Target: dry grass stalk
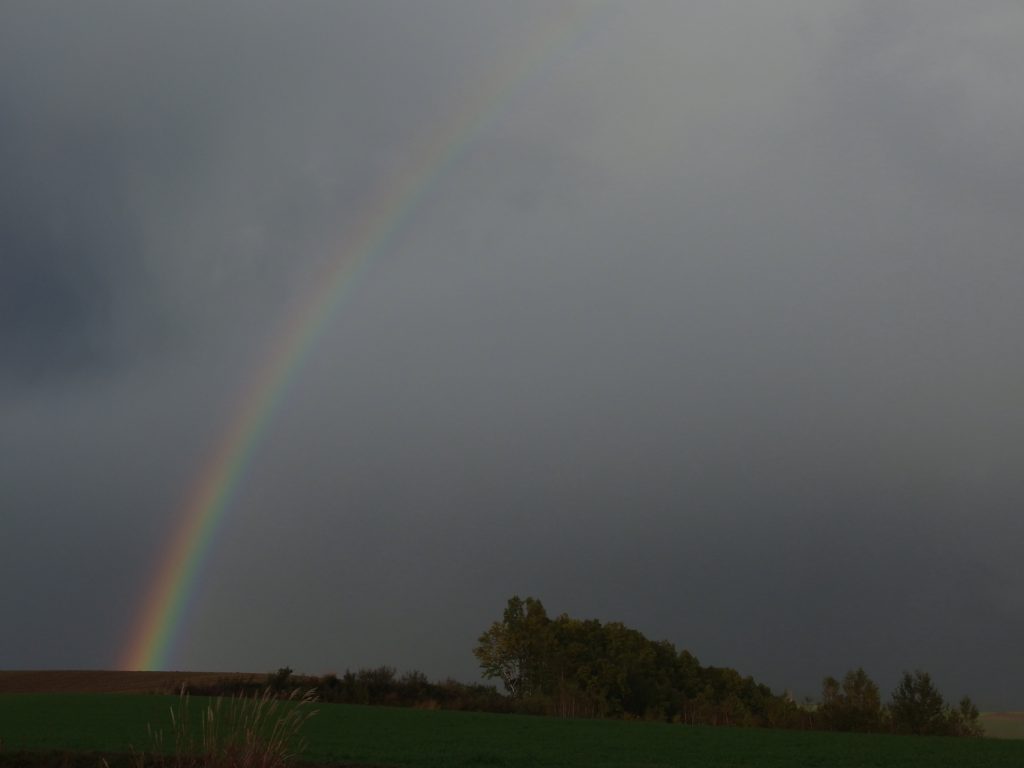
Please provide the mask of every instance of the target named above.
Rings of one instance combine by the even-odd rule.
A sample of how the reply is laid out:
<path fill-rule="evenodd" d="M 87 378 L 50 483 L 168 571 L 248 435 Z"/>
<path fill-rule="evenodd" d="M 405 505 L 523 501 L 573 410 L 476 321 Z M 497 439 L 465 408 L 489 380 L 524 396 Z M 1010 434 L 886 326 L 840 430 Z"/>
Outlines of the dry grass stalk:
<path fill-rule="evenodd" d="M 306 747 L 301 737 L 302 726 L 318 712 L 309 708 L 315 700 L 314 691 L 295 690 L 285 699 L 276 698 L 269 689 L 260 695 L 211 699 L 203 706 L 197 723 L 192 718 L 190 697 L 183 687 L 176 707 L 170 710 L 174 751 L 167 750 L 163 731 L 148 728 L 152 745 L 152 753 L 136 755 L 137 768 L 284 768 Z"/>

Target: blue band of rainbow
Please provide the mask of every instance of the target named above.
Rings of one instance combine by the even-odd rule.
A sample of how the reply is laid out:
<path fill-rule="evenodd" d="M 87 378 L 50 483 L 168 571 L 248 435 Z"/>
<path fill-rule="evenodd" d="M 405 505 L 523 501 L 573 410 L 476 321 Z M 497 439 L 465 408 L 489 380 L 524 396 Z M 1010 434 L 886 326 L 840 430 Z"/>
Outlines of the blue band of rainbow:
<path fill-rule="evenodd" d="M 481 82 L 457 113 L 440 126 L 422 147 L 407 170 L 386 184 L 339 247 L 316 287 L 278 332 L 260 369 L 248 380 L 255 383 L 245 390 L 237 411 L 186 497 L 175 532 L 152 579 L 118 664 L 124 670 L 159 670 L 168 668 L 188 617 L 188 607 L 200 590 L 203 568 L 211 556 L 218 531 L 224 526 L 230 506 L 255 452 L 299 371 L 328 326 L 358 268 L 384 249 L 432 185 L 496 115 L 513 94 L 533 74 L 547 65 L 580 31 L 599 3 L 584 5 L 568 4 L 556 21 L 544 27 L 512 63 L 497 68 L 493 76 Z"/>

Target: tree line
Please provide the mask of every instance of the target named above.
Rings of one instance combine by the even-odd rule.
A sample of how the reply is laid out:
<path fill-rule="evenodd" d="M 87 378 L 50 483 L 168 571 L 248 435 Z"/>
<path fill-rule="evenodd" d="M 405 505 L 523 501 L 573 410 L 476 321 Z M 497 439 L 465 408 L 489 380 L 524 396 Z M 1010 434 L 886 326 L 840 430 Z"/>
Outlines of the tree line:
<path fill-rule="evenodd" d="M 774 694 L 769 687 L 728 667 L 703 666 L 689 650 L 678 651 L 669 641 L 653 641 L 621 623 L 577 619 L 564 614 L 551 619 L 539 599 L 510 597 L 500 621 L 496 621 L 480 636 L 473 652 L 485 677 L 500 680 L 508 697 L 519 711 L 541 712 L 562 717 L 596 717 L 661 720 L 691 724 L 750 726 L 828 730 L 970 736 L 981 735 L 978 710 L 967 696 L 954 708 L 948 705 L 926 671 L 906 672 L 888 701 L 883 703 L 879 688 L 862 669 L 850 670 L 841 681 L 829 676 L 823 681 L 821 701 L 798 703 L 790 694 Z"/>
<path fill-rule="evenodd" d="M 312 689 L 323 702 L 590 718 L 642 719 L 700 725 L 968 736 L 982 736 L 978 710 L 966 695 L 956 706 L 949 706 L 926 671 L 906 672 L 884 703 L 878 685 L 860 668 L 847 672 L 843 678 L 825 677 L 819 701 L 798 701 L 788 692 L 780 694 L 731 668 L 701 665 L 697 657 L 667 641 L 653 641 L 621 623 L 548 616 L 540 599 L 509 598 L 502 617 L 481 634 L 473 651 L 486 678 L 501 680 L 503 694 L 493 685 L 462 683 L 451 679 L 435 682 L 417 670 L 399 674 L 394 667 L 383 666 L 314 677 L 294 674 L 288 666 L 262 677 L 228 678 L 212 683 L 187 685 L 192 695 L 251 695 L 268 689 L 285 696 L 296 688 Z"/>

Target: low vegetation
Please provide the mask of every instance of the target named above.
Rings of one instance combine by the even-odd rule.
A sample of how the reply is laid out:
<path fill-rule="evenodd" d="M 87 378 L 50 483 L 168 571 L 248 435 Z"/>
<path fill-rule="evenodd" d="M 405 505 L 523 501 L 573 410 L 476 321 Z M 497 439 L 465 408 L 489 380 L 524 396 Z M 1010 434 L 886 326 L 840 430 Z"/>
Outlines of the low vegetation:
<path fill-rule="evenodd" d="M 295 754 L 298 762 L 317 765 L 404 766 L 411 768 L 468 768 L 472 766 L 527 766 L 537 768 L 660 766 L 769 768 L 812 765 L 833 768 L 875 765 L 890 768 L 1018 768 L 1024 764 L 1024 742 L 940 737 L 723 728 L 605 720 L 571 719 L 322 704 L 317 715 L 302 725 L 306 746 Z M 129 746 L 148 745 L 147 724 L 167 723 L 169 709 L 180 704 L 175 697 L 124 695 L 0 695 L 0 766 L 7 768 L 28 764 L 40 768 L 60 767 L 63 754 L 70 768 L 102 768 L 102 758 L 113 768 L 132 768 Z M 192 706 L 201 712 L 209 701 L 192 696 Z"/>
<path fill-rule="evenodd" d="M 450 679 L 438 682 L 430 681 L 422 672 L 410 671 L 400 675 L 394 667 L 381 666 L 345 672 L 340 675 L 332 673 L 317 677 L 294 675 L 292 668 L 284 667 L 266 676 L 237 676 L 187 683 L 188 692 L 198 696 L 256 696 L 267 690 L 281 696 L 296 687 L 312 689 L 319 701 L 326 703 L 355 704 L 498 713 L 524 712 L 514 700 L 498 692 L 492 685 L 466 684 Z"/>
<path fill-rule="evenodd" d="M 206 699 L 194 708 L 191 696 L 183 690 L 175 707 L 170 708 L 170 731 L 147 724 L 151 745 L 150 752 L 136 752 L 136 768 L 286 768 L 306 746 L 301 733 L 304 724 L 318 712 L 309 707 L 316 697 L 312 691 L 302 692 L 297 688 L 283 697 L 268 686 L 260 695 Z"/>

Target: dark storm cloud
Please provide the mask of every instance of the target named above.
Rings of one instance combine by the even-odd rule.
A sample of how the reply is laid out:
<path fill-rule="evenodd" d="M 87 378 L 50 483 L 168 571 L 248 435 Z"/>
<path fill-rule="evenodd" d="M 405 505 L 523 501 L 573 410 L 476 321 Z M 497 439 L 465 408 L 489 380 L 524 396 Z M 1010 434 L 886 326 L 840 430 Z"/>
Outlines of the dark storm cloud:
<path fill-rule="evenodd" d="M 46 131 L 43 120 L 35 121 L 12 99 L 4 99 L 5 130 L 0 138 L 0 167 L 2 171 L 0 238 L 0 332 L 4 342 L 3 379 L 89 368 L 110 353 L 103 341 L 115 310 L 115 287 L 125 275 L 137 270 L 132 258 L 135 243 L 131 225 L 124 223 L 118 172 L 119 158 L 110 141 L 97 141 L 78 136 L 51 143 L 37 137 Z"/>
<path fill-rule="evenodd" d="M 182 666 L 263 670 L 286 664 L 313 672 L 384 663 L 471 678 L 471 643 L 513 592 L 538 595 L 553 612 L 620 620 L 773 684 L 814 694 L 822 676 L 862 664 L 888 689 L 902 668 L 927 667 L 951 696 L 968 691 L 986 708 L 1014 707 L 1021 682 L 1010 662 L 1023 633 L 1018 566 L 1021 362 L 1020 158 L 1020 11 L 1014 4 L 708 3 L 593 6 L 582 29 L 521 83 L 430 187 L 394 239 L 366 264 L 257 447 L 205 576 L 179 656 Z M 272 332 L 294 309 L 379 189 L 484 78 L 556 21 L 561 5 L 410 3 L 308 4 L 285 13 L 275 4 L 4 6 L 0 28 L 2 372 L 3 522 L 24 544 L 3 566 L 33 579 L 4 578 L 0 598 L 21 616 L 25 631 L 4 648 L 3 666 L 111 665 L 181 502 L 251 380 Z M 33 642 L 54 633 L 53 605 L 92 630 L 73 649 Z"/>
<path fill-rule="evenodd" d="M 58 4 L 23 4 L 6 8 L 2 59 L 6 76 L 0 84 L 3 177 L 4 329 L 13 351 L 3 363 L 10 376 L 45 372 L 54 377 L 94 364 L 126 362 L 171 336 L 232 322 L 252 323 L 242 307 L 281 307 L 306 263 L 323 261 L 349 216 L 356 216 L 382 178 L 401 170 L 411 139 L 453 106 L 444 90 L 471 70 L 480 32 L 493 34 L 503 14 L 462 12 L 468 44 L 441 45 L 452 19 L 409 4 L 378 12 L 360 4 L 344 10 L 314 5 L 295 15 L 281 15 L 273 4 L 189 4 L 145 7 L 115 2 L 93 4 L 86 13 Z"/>

